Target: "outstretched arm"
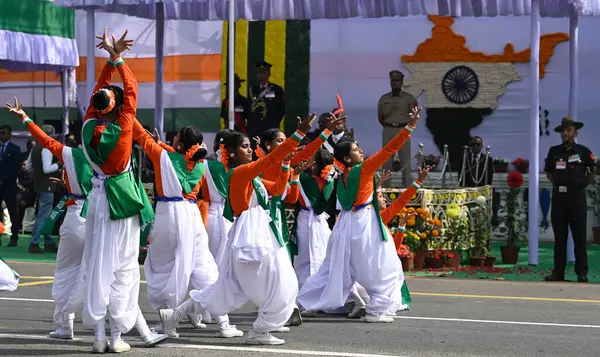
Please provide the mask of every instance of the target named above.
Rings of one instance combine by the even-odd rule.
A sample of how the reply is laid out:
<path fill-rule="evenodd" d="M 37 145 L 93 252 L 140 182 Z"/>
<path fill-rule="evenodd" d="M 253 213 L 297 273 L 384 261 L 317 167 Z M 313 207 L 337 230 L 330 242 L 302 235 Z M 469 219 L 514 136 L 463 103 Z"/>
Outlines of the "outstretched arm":
<path fill-rule="evenodd" d="M 392 220 L 394 216 L 400 212 L 411 200 L 412 198 L 422 186 L 422 182 L 415 180 L 401 195 L 400 197 L 393 202 L 384 210 L 380 212 L 381 217 L 383 222 L 387 224 Z"/>
<path fill-rule="evenodd" d="M 291 166 L 293 167 L 300 163 L 300 162 L 305 161 L 309 159 L 320 149 L 323 144 L 329 137 L 333 133 L 329 129 L 325 129 L 318 137 L 307 145 L 300 151 L 294 155 L 291 159 Z"/>
<path fill-rule="evenodd" d="M 35 137 L 38 142 L 42 147 L 47 149 L 51 152 L 53 156 L 57 157 L 60 161 L 60 162 L 64 164 L 62 154 L 64 146 L 63 144 L 54 139 L 49 136 L 38 126 L 29 118 L 26 116 L 22 118 L 22 123 L 25 124 L 30 133 Z"/>
<path fill-rule="evenodd" d="M 408 124 L 385 146 L 380 151 L 366 159 L 362 165 L 361 176 L 365 175 L 370 177 L 391 157 L 399 150 L 410 137 L 411 133 L 416 128 Z"/>
<path fill-rule="evenodd" d="M 124 120 L 128 122 L 135 120 L 135 117 L 137 108 L 138 82 L 137 80 L 128 66 L 121 58 L 120 61 L 115 64 L 116 65 L 123 82 L 124 88 L 123 102 L 122 104 L 121 115 L 119 119 L 119 124 L 123 125 L 122 121 Z"/>
<path fill-rule="evenodd" d="M 149 135 L 139 122 L 136 120 L 134 120 L 133 125 L 133 139 L 139 143 L 143 150 L 148 156 L 155 166 L 160 165 L 160 157 L 164 149 L 158 144 L 155 142 L 153 137 Z"/>
<path fill-rule="evenodd" d="M 289 162 L 284 162 L 281 166 L 281 172 L 276 181 L 262 180 L 264 185 L 268 192 L 272 196 L 282 196 L 285 192 L 287 188 L 288 182 L 290 178 L 290 166 Z"/>
<path fill-rule="evenodd" d="M 299 175 L 292 175 L 290 182 L 290 186 L 288 188 L 288 192 L 284 201 L 286 203 L 290 204 L 294 204 L 298 201 L 300 194 L 300 188 L 299 183 L 300 183 L 299 179 Z"/>

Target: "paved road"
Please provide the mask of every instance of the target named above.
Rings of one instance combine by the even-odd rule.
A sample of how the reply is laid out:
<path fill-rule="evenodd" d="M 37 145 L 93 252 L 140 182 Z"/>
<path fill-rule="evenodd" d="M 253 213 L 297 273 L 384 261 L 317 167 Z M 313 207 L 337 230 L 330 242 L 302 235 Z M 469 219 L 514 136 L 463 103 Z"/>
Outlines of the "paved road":
<path fill-rule="evenodd" d="M 468 280 L 457 280 L 438 278 L 411 278 L 408 282 L 413 295 L 412 310 L 399 316 L 393 324 L 370 324 L 338 317 L 326 316 L 305 319 L 305 323 L 284 336 L 287 343 L 280 347 L 255 347 L 243 345 L 242 339 L 225 340 L 217 337 L 216 325 L 209 325 L 208 330 L 193 330 L 188 324 L 182 324 L 179 339 L 169 340 L 159 348 L 134 348 L 127 356 L 212 356 L 216 357 L 307 356 L 376 357 L 386 356 L 433 357 L 475 356 L 479 357 L 534 356 L 597 356 L 600 349 L 600 303 L 597 285 L 569 283 L 549 284 L 545 283 Z M 19 289 L 13 293 L 0 292 L 0 356 L 74 356 L 90 353 L 93 333 L 76 325 L 79 340 L 55 341 L 45 337 L 52 325 L 51 279 L 46 278 L 54 273 L 54 264 L 14 263 L 10 265 L 23 276 Z M 231 320 L 245 331 L 249 329 L 256 313 L 256 307 L 247 306 L 231 315 Z M 158 321 L 158 316 L 148 305 L 143 284 L 141 294 L 142 309 L 151 326 Z M 136 332 L 130 332 L 125 339 L 136 347 L 141 346 Z"/>

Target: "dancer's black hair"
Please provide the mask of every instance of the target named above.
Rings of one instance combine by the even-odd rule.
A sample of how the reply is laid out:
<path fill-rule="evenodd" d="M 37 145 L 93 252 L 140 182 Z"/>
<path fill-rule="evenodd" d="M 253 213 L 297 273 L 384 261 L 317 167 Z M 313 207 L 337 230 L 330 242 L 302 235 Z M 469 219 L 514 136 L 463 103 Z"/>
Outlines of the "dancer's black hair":
<path fill-rule="evenodd" d="M 197 144 L 201 145 L 203 142 L 203 133 L 197 128 L 193 126 L 186 126 L 181 128 L 179 132 L 179 139 L 183 146 L 183 150 L 186 151 L 193 146 Z M 207 153 L 207 149 L 202 147 L 193 154 L 192 160 L 197 161 L 201 160 L 206 157 Z"/>
<path fill-rule="evenodd" d="M 269 128 L 262 132 L 260 136 L 260 145 L 263 150 L 266 153 L 268 153 L 266 146 L 266 142 L 271 142 L 276 138 L 279 133 L 283 133 L 280 129 L 276 128 Z"/>
<path fill-rule="evenodd" d="M 110 98 L 106 92 L 102 90 L 100 90 L 93 94 L 92 100 L 92 104 L 94 108 L 100 111 L 105 110 L 109 106 L 110 102 Z M 115 108 L 119 108 L 122 105 L 123 101 L 124 92 L 122 88 L 112 85 L 102 88 L 109 90 L 113 92 L 115 96 Z"/>

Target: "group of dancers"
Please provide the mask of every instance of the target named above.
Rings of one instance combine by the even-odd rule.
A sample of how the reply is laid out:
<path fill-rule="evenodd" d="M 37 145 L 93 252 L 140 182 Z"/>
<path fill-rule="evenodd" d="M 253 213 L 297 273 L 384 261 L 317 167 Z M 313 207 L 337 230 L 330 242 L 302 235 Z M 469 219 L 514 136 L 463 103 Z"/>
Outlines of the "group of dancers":
<path fill-rule="evenodd" d="M 418 178 L 389 208 L 378 191 L 377 170 L 402 147 L 418 124 L 420 108 L 414 107 L 407 126 L 380 151 L 366 159 L 355 141 L 338 142 L 332 154 L 322 146 L 345 115 L 340 99 L 319 137 L 303 147 L 298 147 L 316 119 L 314 113 L 298 121 L 298 128 L 289 139 L 278 129 L 263 136 L 259 158 L 255 161 L 250 139 L 238 132 L 225 130 L 218 133 L 213 146 L 217 160 L 208 160 L 202 132 L 191 125 L 178 130 L 171 147 L 145 130 L 136 119 L 138 83 L 121 55 L 132 46 L 126 31 L 120 39 L 110 39 L 106 28 L 97 47 L 106 50 L 109 56 L 92 95 L 82 128 L 82 147 L 68 147 L 49 137 L 26 115 L 17 99 L 5 107 L 17 116 L 43 147 L 49 149 L 64 165 L 67 190 L 66 215 L 60 230 L 60 241 L 52 293 L 55 303 L 53 338 L 70 339 L 74 337 L 74 312 L 81 311 L 84 326 L 94 329 L 95 337 L 92 352 L 127 352 L 131 347 L 120 337 L 135 327 L 147 347 L 177 336 L 177 325 L 186 318 L 195 328 L 204 328 L 215 319 L 222 338 L 241 337 L 245 334 L 229 321 L 228 314 L 251 302 L 258 306 L 258 316 L 244 338 L 247 344 L 283 344 L 284 340 L 274 336 L 302 323 L 302 316 L 314 316 L 319 311 L 330 313 L 344 311 L 349 302 L 354 303 L 353 309 L 344 312 L 351 318 L 364 317 L 364 322 L 392 322 L 396 311 L 408 308 L 409 295 L 394 242 L 386 225 L 410 201 L 428 174 L 430 167 L 420 169 Z M 149 303 L 158 311 L 161 322 L 150 329 L 138 305 L 140 272 L 138 260 L 141 232 L 148 224 L 152 224 L 148 254 L 144 265 Z M 138 143 L 154 165 L 156 207 L 152 207 L 141 183 L 133 171 L 136 165 L 131 149 Z M 299 209 L 293 234 L 289 235 L 283 203 L 297 204 Z M 328 228 L 326 206 L 335 199 L 339 213 L 333 229 Z M 119 73 L 124 88 L 110 84 L 115 71 Z M 198 199 L 209 204 L 203 216 Z M 402 216 L 399 229 L 403 230 L 408 216 Z M 106 333 L 106 312 L 109 316 L 109 339 Z M 6 274 L 0 274 L 1 285 Z"/>

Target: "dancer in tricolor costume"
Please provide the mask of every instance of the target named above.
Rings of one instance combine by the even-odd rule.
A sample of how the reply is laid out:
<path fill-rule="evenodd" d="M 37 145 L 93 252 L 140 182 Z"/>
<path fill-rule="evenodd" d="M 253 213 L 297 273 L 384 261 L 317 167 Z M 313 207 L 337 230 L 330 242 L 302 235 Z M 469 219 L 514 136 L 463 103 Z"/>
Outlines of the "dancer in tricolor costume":
<path fill-rule="evenodd" d="M 314 119 L 310 117 L 299 123 L 297 131 L 270 154 L 252 163 L 252 151 L 249 139 L 240 133 L 232 133 L 224 139 L 221 149 L 223 161 L 229 169 L 228 176 L 228 200 L 223 214 L 231 220 L 236 217 L 229 233 L 224 266 L 220 272 L 218 282 L 209 289 L 189 292 L 193 299 L 214 315 L 224 314 L 239 309 L 250 300 L 259 307 L 258 317 L 246 337 L 246 344 L 284 344 L 283 340 L 272 336 L 270 332 L 281 330 L 293 312 L 295 300 L 298 290 L 297 280 L 282 238 L 266 210 L 268 209 L 267 197 L 285 189 L 289 176 L 289 163 L 283 163 L 282 172 L 275 183 L 257 177 L 272 166 L 281 166 L 281 162 L 296 149 L 299 143 L 309 130 Z M 166 332 L 173 330 L 177 321 L 195 306 L 193 301 L 187 301 L 175 310 L 160 310 L 161 319 Z"/>
<path fill-rule="evenodd" d="M 281 233 L 291 260 L 298 254 L 298 249 L 297 242 L 289 240 L 289 231 L 285 214 L 284 202 L 293 204 L 297 202 L 299 197 L 299 181 L 292 179 L 291 186 L 280 196 L 269 196 L 269 202 L 271 217 L 276 223 L 277 227 Z M 291 166 L 294 167 L 299 163 L 310 159 L 330 136 L 333 130 L 338 124 L 341 121 L 332 114 L 328 119 L 327 127 L 317 138 L 307 145 L 301 150 L 292 156 L 291 162 Z M 274 150 L 282 143 L 286 140 L 285 134 L 278 129 L 268 129 L 262 133 L 259 141 L 257 156 L 261 156 Z M 294 311 L 288 325 L 297 326 L 301 324 L 302 320 L 299 308 L 295 306 Z M 263 173 L 262 177 L 267 180 L 274 181 L 277 177 L 277 171 L 272 168 Z M 309 114 L 313 119 L 316 118 L 316 113 Z"/>
<path fill-rule="evenodd" d="M 129 351 L 130 346 L 121 339 L 121 334 L 126 333 L 136 326 L 148 346 L 163 340 L 166 336 L 153 334 L 149 329 L 138 305 L 140 274 L 138 260 L 140 241 L 140 227 L 151 222 L 155 215 L 141 183 L 136 180 L 131 169 L 133 138 L 133 126 L 136 119 L 138 84 L 132 72 L 120 56 L 132 43 L 125 39 L 127 31 L 117 42 L 114 38 L 111 45 L 106 28 L 104 35 L 96 37 L 102 40 L 98 47 L 106 50 L 111 56 L 101 73 L 84 120 L 82 135 L 84 153 L 94 172 L 91 191 L 88 197 L 88 209 L 82 267 L 74 302 L 83 301 L 83 325 L 95 327 L 94 353 Z M 115 67 L 119 73 L 124 85 L 124 89 L 109 84 Z M 107 341 L 105 324 L 107 309 L 110 316 L 110 345 Z"/>
<path fill-rule="evenodd" d="M 154 309 L 175 308 L 185 300 L 189 287 L 196 290 L 201 290 L 215 283 L 219 275 L 217 266 L 208 248 L 208 235 L 204 226 L 196 200 L 205 171 L 205 166 L 200 162 L 208 153 L 203 144 L 203 135 L 197 128 L 190 126 L 183 127 L 175 137 L 172 148 L 165 149 L 147 133 L 137 120 L 134 124 L 134 136 L 155 167 L 156 209 L 156 218 L 151 234 L 153 238 L 148 249 L 148 255 L 145 262 L 145 273 L 148 289 L 148 298 Z M 227 315 L 217 317 L 221 336 L 226 338 L 243 336 L 242 332 L 231 326 Z M 201 323 L 198 313 L 193 312 L 186 316 L 195 327 L 207 327 Z M 178 337 L 175 331 L 171 331 L 169 337 Z"/>
<path fill-rule="evenodd" d="M 14 291 L 17 289 L 19 280 L 19 275 L 13 270 L 0 258 L 0 291 Z M 4 234 L 4 224 L 0 221 L 0 235 Z"/>
<path fill-rule="evenodd" d="M 92 170 L 81 148 L 73 148 L 62 144 L 49 136 L 32 121 L 23 110 L 17 99 L 14 97 L 14 105 L 6 104 L 9 111 L 19 117 L 41 146 L 49 150 L 64 165 L 65 173 L 64 178 L 68 194 L 53 211 L 46 224 L 51 228 L 66 208 L 66 214 L 59 231 L 60 241 L 56 261 L 56 268 L 52 290 L 52 294 L 55 304 L 54 323 L 59 328 L 48 335 L 53 338 L 64 339 L 70 339 L 74 338 L 73 327 L 74 314 L 68 312 L 75 289 L 75 284 L 79 275 L 83 252 L 87 209 L 87 196 L 91 188 Z"/>
<path fill-rule="evenodd" d="M 381 219 L 373 178 L 375 173 L 394 153 L 398 151 L 409 137 L 418 122 L 420 109 L 414 107 L 408 125 L 380 151 L 365 160 L 359 147 L 353 142 L 341 142 L 336 145 L 334 156 L 345 168 L 342 176 L 338 179 L 337 198 L 341 211 L 330 237 L 330 248 L 325 259 L 318 272 L 307 280 L 298 296 L 298 302 L 304 309 L 313 311 L 334 309 L 344 305 L 355 282 L 363 286 L 371 299 L 366 307 L 365 322 L 393 322 L 393 318 L 384 315 L 395 303 L 396 291 L 401 289 L 398 285 L 400 266 L 394 243 Z"/>

